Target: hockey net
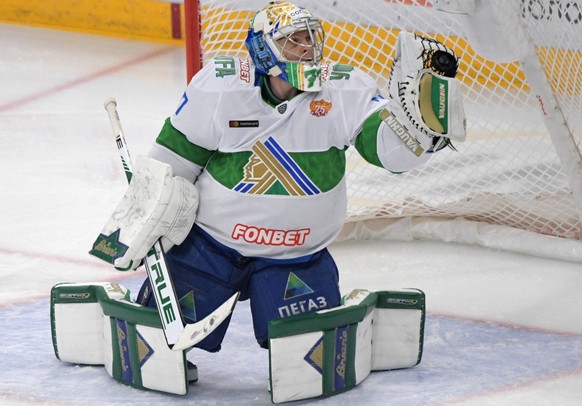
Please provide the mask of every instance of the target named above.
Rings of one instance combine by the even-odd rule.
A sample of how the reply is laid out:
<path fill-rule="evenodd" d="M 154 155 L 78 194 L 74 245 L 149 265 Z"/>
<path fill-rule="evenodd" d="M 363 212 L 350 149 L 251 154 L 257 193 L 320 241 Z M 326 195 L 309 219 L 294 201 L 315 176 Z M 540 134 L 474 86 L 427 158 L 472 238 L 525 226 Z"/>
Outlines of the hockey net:
<path fill-rule="evenodd" d="M 582 7 L 578 1 L 558 0 L 496 0 L 514 4 L 511 22 L 497 26 L 483 25 L 508 38 L 517 20 L 527 35 L 526 42 L 517 44 L 518 48 L 531 49 L 529 63 L 538 66 L 537 89 L 523 68 L 527 63 L 522 60 L 495 62 L 487 55 L 480 55 L 467 36 L 466 22 L 459 14 L 443 13 L 429 0 L 297 0 L 296 4 L 307 7 L 323 20 L 326 33 L 326 59 L 356 66 L 366 71 L 376 79 L 385 95 L 398 31 L 405 30 L 441 40 L 461 57 L 459 74 L 465 99 L 468 135 L 466 142 L 455 145 L 457 151 L 447 149 L 434 155 L 427 165 L 404 174 L 395 175 L 365 163 L 353 149 L 349 150 L 348 170 L 349 204 L 343 238 L 432 238 L 480 244 L 582 261 L 581 182 L 580 144 L 582 133 Z M 200 0 L 201 46 L 204 60 L 220 55 L 248 56 L 243 44 L 252 12 L 266 6 L 267 1 L 239 0 Z"/>

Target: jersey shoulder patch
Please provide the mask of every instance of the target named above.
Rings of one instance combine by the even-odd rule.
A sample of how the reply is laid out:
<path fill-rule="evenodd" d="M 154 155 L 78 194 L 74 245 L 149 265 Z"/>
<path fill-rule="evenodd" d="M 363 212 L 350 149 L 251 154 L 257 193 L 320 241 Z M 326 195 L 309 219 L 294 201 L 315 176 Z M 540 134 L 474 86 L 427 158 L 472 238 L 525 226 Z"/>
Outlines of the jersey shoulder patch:
<path fill-rule="evenodd" d="M 367 74 L 358 68 L 352 65 L 337 63 L 325 63 L 322 67 L 322 77 L 327 86 L 338 88 L 370 87 L 376 87 L 375 81 Z"/>
<path fill-rule="evenodd" d="M 252 88 L 255 84 L 255 80 L 254 67 L 250 59 L 240 58 L 229 56 L 219 56 L 208 61 L 203 68 L 192 80 L 197 88 L 208 91 L 216 91 L 242 89 L 248 87 Z"/>

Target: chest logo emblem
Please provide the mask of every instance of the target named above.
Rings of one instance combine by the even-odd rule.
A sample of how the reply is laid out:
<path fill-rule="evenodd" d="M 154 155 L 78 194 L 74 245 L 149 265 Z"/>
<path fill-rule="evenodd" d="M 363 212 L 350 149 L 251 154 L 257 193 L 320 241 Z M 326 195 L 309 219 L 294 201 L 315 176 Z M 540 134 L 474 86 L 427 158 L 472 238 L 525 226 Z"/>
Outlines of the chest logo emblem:
<path fill-rule="evenodd" d="M 327 115 L 331 109 L 332 107 L 332 103 L 328 101 L 322 99 L 320 100 L 315 100 L 310 103 L 310 114 L 316 117 L 322 117 Z"/>
<path fill-rule="evenodd" d="M 251 149 L 253 153 L 244 167 L 244 177 L 234 188 L 234 190 L 242 193 L 257 194 L 266 194 L 270 188 L 277 183 L 291 196 L 302 196 L 313 195 L 321 193 L 318 187 L 314 184 L 293 159 L 271 136 L 264 142 L 259 140 L 253 145 Z"/>

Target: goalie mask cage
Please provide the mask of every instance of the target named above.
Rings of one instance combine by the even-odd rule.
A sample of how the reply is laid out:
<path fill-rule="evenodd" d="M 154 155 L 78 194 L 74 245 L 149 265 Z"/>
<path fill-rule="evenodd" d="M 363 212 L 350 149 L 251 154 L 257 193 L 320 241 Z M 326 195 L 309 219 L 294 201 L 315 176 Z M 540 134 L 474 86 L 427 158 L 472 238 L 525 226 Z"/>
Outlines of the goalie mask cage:
<path fill-rule="evenodd" d="M 459 79 L 462 85 L 467 122 L 467 140 L 434 155 L 428 164 L 404 174 L 395 175 L 364 162 L 353 147 L 348 150 L 348 212 L 341 238 L 434 239 L 474 244 L 582 262 L 582 165 L 580 157 L 582 125 L 582 4 L 577 0 L 488 0 L 496 16 L 494 21 L 468 20 L 462 13 L 479 11 L 482 1 L 374 0 L 296 0 L 296 4 L 306 7 L 323 20 L 326 37 L 325 59 L 359 67 L 374 77 L 385 97 L 398 31 L 405 30 L 440 40 L 460 56 Z M 187 57 L 189 77 L 198 69 L 199 54 L 204 61 L 221 54 L 248 57 L 244 44 L 248 24 L 254 12 L 266 6 L 267 1 L 239 0 L 185 0 Z M 495 37 L 503 39 L 496 44 L 479 44 L 479 29 L 483 38 Z M 441 8 L 466 7 L 451 14 Z"/>

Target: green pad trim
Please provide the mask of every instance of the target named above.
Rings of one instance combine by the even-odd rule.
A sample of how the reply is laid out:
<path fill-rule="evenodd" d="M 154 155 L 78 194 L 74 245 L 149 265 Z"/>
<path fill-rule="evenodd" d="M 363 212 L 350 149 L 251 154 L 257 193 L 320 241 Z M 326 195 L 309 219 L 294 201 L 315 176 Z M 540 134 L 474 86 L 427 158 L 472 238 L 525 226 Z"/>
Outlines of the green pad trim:
<path fill-rule="evenodd" d="M 135 324 L 127 322 L 124 320 L 111 317 L 110 320 L 113 356 L 112 369 L 112 377 L 117 380 L 125 384 L 139 388 L 143 388 L 140 362 L 137 345 L 137 333 Z"/>
<path fill-rule="evenodd" d="M 403 309 L 408 309 L 425 310 L 425 296 L 423 292 L 418 290 L 404 292 L 402 291 L 386 291 L 376 292 L 378 296 L 378 300 L 376 306 L 378 308 Z"/>
<path fill-rule="evenodd" d="M 51 291 L 51 321 L 54 325 L 54 304 L 73 303 L 92 303 L 99 302 L 105 315 L 122 319 L 134 324 L 138 324 L 156 328 L 162 328 L 160 317 L 156 309 L 140 306 L 130 301 L 130 291 L 125 294 L 124 300 L 111 300 L 103 287 L 99 285 L 68 285 L 64 284 L 54 286 Z M 112 286 L 117 285 L 112 282 Z"/>
<path fill-rule="evenodd" d="M 162 328 L 162 326 L 159 314 L 156 309 L 142 306 L 137 307 L 133 302 L 127 301 L 112 300 L 108 298 L 104 298 L 100 303 L 105 315 L 115 318 L 121 319 L 133 324 L 137 324 L 157 328 Z"/>
<path fill-rule="evenodd" d="M 108 298 L 107 294 L 102 286 L 98 285 L 84 285 L 56 284 L 51 290 L 51 300 L 52 304 L 69 303 L 94 303 Z M 129 301 L 129 291 L 125 295 L 125 299 Z M 118 284 L 112 283 L 111 285 L 114 287 Z"/>
<path fill-rule="evenodd" d="M 349 324 L 351 325 L 342 326 L 332 330 L 327 330 L 324 332 L 323 345 L 323 365 L 322 396 L 330 396 L 351 389 L 356 386 L 355 364 L 357 324 Z"/>
<path fill-rule="evenodd" d="M 419 83 L 419 109 L 423 120 L 427 126 L 433 131 L 442 134 L 448 134 L 448 97 L 449 91 L 448 82 L 440 78 L 435 74 L 431 72 L 425 72 L 421 77 Z"/>

